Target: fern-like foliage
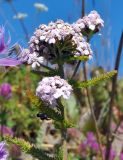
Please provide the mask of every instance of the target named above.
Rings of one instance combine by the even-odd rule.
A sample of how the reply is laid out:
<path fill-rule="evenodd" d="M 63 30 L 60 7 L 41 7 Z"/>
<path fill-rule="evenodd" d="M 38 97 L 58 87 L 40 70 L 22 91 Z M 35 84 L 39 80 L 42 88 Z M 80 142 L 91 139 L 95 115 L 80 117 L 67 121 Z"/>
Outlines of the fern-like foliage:
<path fill-rule="evenodd" d="M 29 99 L 32 105 L 36 107 L 37 109 L 40 108 L 41 104 L 42 106 L 42 101 L 35 95 L 34 95 L 32 91 L 29 90 L 26 92 Z"/>
<path fill-rule="evenodd" d="M 39 159 L 40 160 L 56 160 L 54 157 L 54 156 L 49 155 L 46 151 L 33 147 L 27 152 L 30 154 L 34 157 Z"/>
<path fill-rule="evenodd" d="M 18 145 L 21 149 L 22 151 L 27 153 L 32 147 L 32 145 L 28 142 L 23 139 L 19 138 L 13 138 L 9 136 L 6 136 L 4 137 L 7 142 L 9 143 Z"/>
<path fill-rule="evenodd" d="M 70 57 L 72 56 L 65 56 L 67 57 L 63 57 L 60 59 L 55 59 L 54 61 L 55 63 L 59 63 L 64 64 L 66 62 L 70 62 L 79 60 L 80 61 L 87 61 L 88 60 L 88 56 L 76 56 Z"/>
<path fill-rule="evenodd" d="M 87 81 L 79 82 L 72 80 L 69 81 L 71 85 L 73 85 L 74 88 L 85 88 L 91 86 L 93 86 L 103 81 L 107 80 L 111 78 L 116 74 L 118 73 L 116 72 L 118 71 L 114 70 L 110 72 L 108 72 L 97 77 L 92 78 L 92 79 Z"/>
<path fill-rule="evenodd" d="M 28 98 L 29 98 L 32 104 L 33 106 L 34 104 L 34 106 L 38 111 L 39 112 L 47 115 L 48 117 L 49 118 L 50 118 L 57 121 L 63 121 L 63 116 L 61 112 L 62 112 L 60 108 L 60 107 L 55 108 L 57 107 L 51 107 L 45 104 L 40 100 L 42 99 L 40 99 L 36 96 L 30 91 L 27 91 Z"/>
<path fill-rule="evenodd" d="M 55 158 L 57 160 L 63 160 L 63 151 L 62 147 L 58 146 L 56 146 L 55 155 L 56 155 Z"/>
<path fill-rule="evenodd" d="M 7 142 L 11 144 L 15 144 L 19 146 L 22 151 L 33 156 L 33 157 L 38 159 L 41 160 L 54 160 L 56 159 L 45 151 L 41 149 L 35 147 L 28 142 L 23 139 L 19 138 L 14 138 L 9 136 L 5 136 L 4 138 Z"/>

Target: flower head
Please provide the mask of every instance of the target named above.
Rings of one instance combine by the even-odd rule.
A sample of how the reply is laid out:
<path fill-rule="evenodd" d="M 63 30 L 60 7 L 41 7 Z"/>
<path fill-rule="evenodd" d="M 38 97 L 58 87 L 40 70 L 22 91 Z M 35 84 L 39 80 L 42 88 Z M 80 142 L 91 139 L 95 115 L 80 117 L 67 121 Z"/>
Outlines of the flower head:
<path fill-rule="evenodd" d="M 15 45 L 11 48 L 9 48 L 10 38 L 10 36 L 7 42 L 5 44 L 5 32 L 4 27 L 0 27 L 0 66 L 13 66 L 20 65 L 22 63 L 16 56 L 15 58 L 12 54 L 14 50 L 15 52 L 15 46 L 17 45 Z"/>
<path fill-rule="evenodd" d="M 0 87 L 0 96 L 1 96 L 5 98 L 10 98 L 12 93 L 11 85 L 8 83 L 3 83 Z"/>
<path fill-rule="evenodd" d="M 0 126 L 0 132 L 4 135 L 8 135 L 13 136 L 14 134 L 11 128 L 8 127 L 4 125 L 2 126 Z"/>
<path fill-rule="evenodd" d="M 123 160 L 123 152 L 121 152 L 119 158 L 121 160 Z"/>
<path fill-rule="evenodd" d="M 80 144 L 78 149 L 80 154 L 84 157 L 85 157 L 88 151 L 90 151 L 96 154 L 98 154 L 99 149 L 99 145 L 93 133 L 94 132 L 88 132 L 86 136 L 86 139 L 81 142 L 83 143 Z"/>
<path fill-rule="evenodd" d="M 110 152 L 109 159 L 111 160 L 115 160 L 116 156 L 116 151 L 114 151 L 111 147 Z M 106 152 L 106 148 L 104 148 L 103 153 L 105 157 Z"/>
<path fill-rule="evenodd" d="M 48 11 L 48 7 L 45 5 L 41 3 L 34 3 L 34 7 L 39 11 L 41 12 L 46 11 Z"/>
<path fill-rule="evenodd" d="M 10 37 L 9 37 L 7 42 L 5 44 L 5 31 L 4 27 L 0 27 L 0 54 L 2 54 L 6 52 L 9 44 L 10 42 Z"/>
<path fill-rule="evenodd" d="M 36 95 L 42 99 L 42 101 L 46 102 L 47 103 L 51 104 L 51 105 L 56 103 L 56 99 L 60 98 L 61 97 L 66 98 L 64 99 L 68 99 L 69 98 L 72 91 L 72 89 L 71 85 L 68 84 L 66 80 L 65 82 L 65 80 L 60 78 L 59 76 L 54 76 L 56 77 L 46 77 L 41 80 L 43 81 L 40 81 L 38 86 L 36 90 Z"/>
<path fill-rule="evenodd" d="M 28 15 L 25 13 L 19 13 L 21 12 L 17 13 L 18 14 L 13 16 L 14 19 L 18 19 L 22 20 L 26 18 Z"/>
<path fill-rule="evenodd" d="M 81 32 L 78 33 L 71 24 L 67 23 L 66 23 L 62 20 L 58 20 L 54 22 L 51 22 L 47 25 L 40 25 L 38 29 L 34 32 L 34 34 L 31 38 L 29 43 L 29 47 L 30 55 L 32 56 L 33 52 L 34 53 L 36 57 L 43 57 L 48 60 L 52 63 L 56 63 L 57 62 L 53 60 L 56 60 L 58 58 L 58 54 L 60 54 L 60 57 L 65 58 L 63 57 L 74 56 L 78 56 L 85 55 L 89 56 L 89 59 L 92 55 L 92 51 L 89 44 L 86 41 Z"/>
<path fill-rule="evenodd" d="M 1 141 L 3 142 L 0 142 L 0 160 L 7 160 L 8 155 L 8 151 L 7 151 L 5 142 Z"/>
<path fill-rule="evenodd" d="M 85 31 L 91 30 L 92 31 L 97 32 L 104 26 L 104 22 L 101 18 L 97 11 L 91 11 L 89 15 L 88 13 L 88 15 L 83 17 L 84 18 L 80 18 L 79 21 L 78 19 L 74 26 L 75 29 L 77 29 L 77 28 L 81 30 L 82 32 Z"/>

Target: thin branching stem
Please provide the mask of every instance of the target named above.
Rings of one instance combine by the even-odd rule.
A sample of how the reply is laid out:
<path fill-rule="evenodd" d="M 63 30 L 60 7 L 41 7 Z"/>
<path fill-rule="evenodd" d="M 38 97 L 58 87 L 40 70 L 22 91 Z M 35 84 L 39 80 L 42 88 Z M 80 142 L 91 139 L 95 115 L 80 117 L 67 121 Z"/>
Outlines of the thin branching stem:
<path fill-rule="evenodd" d="M 75 77 L 81 63 L 81 61 L 78 61 L 77 65 L 76 66 L 72 76 L 71 75 L 71 79 L 73 79 Z"/>
<path fill-rule="evenodd" d="M 96 131 L 96 134 L 97 140 L 99 144 L 99 148 L 102 159 L 103 160 L 104 160 L 102 148 L 100 135 L 97 123 L 94 111 L 93 107 L 91 103 L 90 93 L 88 88 L 86 88 L 88 103 L 89 103 L 89 107 L 91 111 L 92 116 L 94 123 Z M 83 66 L 84 80 L 87 81 L 87 75 L 86 66 L 86 62 L 84 62 Z M 82 0 L 82 18 L 85 14 L 85 0 Z M 87 37 L 87 38 L 88 43 L 90 38 L 88 37 Z"/>
<path fill-rule="evenodd" d="M 40 64 L 41 67 L 42 65 L 42 67 L 51 71 L 54 71 L 54 69 L 52 69 L 52 68 L 47 66 L 43 64 Z"/>
<path fill-rule="evenodd" d="M 74 78 L 78 70 L 81 63 L 81 61 L 78 61 L 78 62 L 75 69 L 73 74 L 71 78 L 72 80 Z M 82 0 L 82 9 L 81 14 L 82 12 L 81 17 L 81 18 L 84 17 L 85 13 L 85 0 Z"/>
<path fill-rule="evenodd" d="M 115 136 L 113 135 L 117 135 L 116 134 L 121 124 L 122 120 L 120 120 L 117 125 L 115 129 L 112 134 L 111 143 L 114 141 Z"/>
<path fill-rule="evenodd" d="M 96 132 L 96 136 L 99 146 L 99 148 L 102 160 L 104 160 L 103 152 L 101 142 L 100 134 L 97 123 L 94 111 L 93 107 L 91 103 L 90 92 L 89 93 L 89 88 L 87 87 L 86 89 L 88 102 L 91 113 L 94 123 Z M 86 61 L 85 63 L 84 66 L 85 64 L 84 73 L 84 80 L 87 81 L 87 76 L 86 65 Z"/>
<path fill-rule="evenodd" d="M 84 17 L 85 13 L 85 0 L 82 0 L 82 17 Z"/>
<path fill-rule="evenodd" d="M 22 28 L 23 31 L 25 35 L 25 37 L 28 43 L 29 40 L 29 37 L 27 29 L 24 23 L 23 19 L 18 19 Z M 17 16 L 18 13 L 12 2 L 13 1 L 8 1 L 9 4 L 14 14 Z"/>
<path fill-rule="evenodd" d="M 106 152 L 105 159 L 108 160 L 110 159 L 110 153 L 112 142 L 111 133 L 112 135 L 111 130 L 112 113 L 114 111 L 112 111 L 114 103 L 115 96 L 116 92 L 116 86 L 118 74 L 119 67 L 121 55 L 123 46 L 123 33 L 122 31 L 121 36 L 118 48 L 117 55 L 115 63 L 115 65 L 114 69 L 117 70 L 117 74 L 113 77 L 112 82 L 112 87 L 111 96 L 109 110 L 108 122 L 108 126 L 107 129 L 108 127 L 107 135 L 106 139 L 107 137 L 107 141 Z"/>

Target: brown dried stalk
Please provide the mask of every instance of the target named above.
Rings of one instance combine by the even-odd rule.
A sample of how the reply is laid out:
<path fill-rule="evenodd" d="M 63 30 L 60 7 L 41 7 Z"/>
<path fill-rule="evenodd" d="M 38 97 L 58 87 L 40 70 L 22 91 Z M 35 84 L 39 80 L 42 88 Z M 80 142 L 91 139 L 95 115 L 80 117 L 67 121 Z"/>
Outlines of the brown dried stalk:
<path fill-rule="evenodd" d="M 112 89 L 110 102 L 109 113 L 108 121 L 108 125 L 107 129 L 108 127 L 107 136 L 107 141 L 106 152 L 105 159 L 108 160 L 110 159 L 110 153 L 112 142 L 111 128 L 112 114 L 112 110 L 114 103 L 115 96 L 116 92 L 116 86 L 118 74 L 119 67 L 121 55 L 123 46 L 123 33 L 122 31 L 120 40 L 119 44 L 116 58 L 115 65 L 114 69 L 117 70 L 117 74 L 113 77 L 112 82 Z"/>

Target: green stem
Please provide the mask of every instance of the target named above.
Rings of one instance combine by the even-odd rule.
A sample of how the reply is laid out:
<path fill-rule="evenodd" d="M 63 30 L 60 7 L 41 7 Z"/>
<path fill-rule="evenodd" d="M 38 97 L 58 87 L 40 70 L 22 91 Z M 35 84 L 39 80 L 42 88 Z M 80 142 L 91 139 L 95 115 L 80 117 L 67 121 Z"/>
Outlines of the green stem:
<path fill-rule="evenodd" d="M 18 19 L 22 28 L 23 31 L 25 35 L 25 37 L 28 43 L 29 39 L 29 35 L 26 27 L 23 20 L 22 19 Z M 12 2 L 13 1 L 8 1 L 8 3 L 10 6 L 14 14 L 17 15 L 18 13 Z"/>
<path fill-rule="evenodd" d="M 51 70 L 49 71 L 53 71 L 55 70 L 51 68 L 42 64 L 39 65 L 43 67 L 46 69 Z"/>
<path fill-rule="evenodd" d="M 71 78 L 72 80 L 74 78 L 78 70 L 81 63 L 81 62 L 80 60 L 77 64 L 75 69 Z"/>
<path fill-rule="evenodd" d="M 58 62 L 58 66 L 61 78 L 64 78 L 64 71 L 63 64 L 61 60 L 61 51 L 59 47 L 60 46 L 57 46 L 58 50 L 57 55 Z"/>
<path fill-rule="evenodd" d="M 63 160 L 67 160 L 68 159 L 67 146 L 67 140 L 66 142 L 67 134 L 67 130 L 65 129 L 64 128 L 62 132 L 63 144 Z"/>
<path fill-rule="evenodd" d="M 61 78 L 64 78 L 64 73 L 63 64 L 59 63 L 58 65 Z"/>
<path fill-rule="evenodd" d="M 100 134 L 97 123 L 94 111 L 93 107 L 91 103 L 90 92 L 89 93 L 89 88 L 87 87 L 86 89 L 88 102 L 89 104 L 89 106 L 91 113 L 94 123 L 96 132 L 96 135 L 99 146 L 100 153 L 102 160 L 104 160 L 103 152 L 101 142 Z M 86 61 L 84 64 L 84 80 L 87 81 L 87 76 L 86 65 Z"/>

